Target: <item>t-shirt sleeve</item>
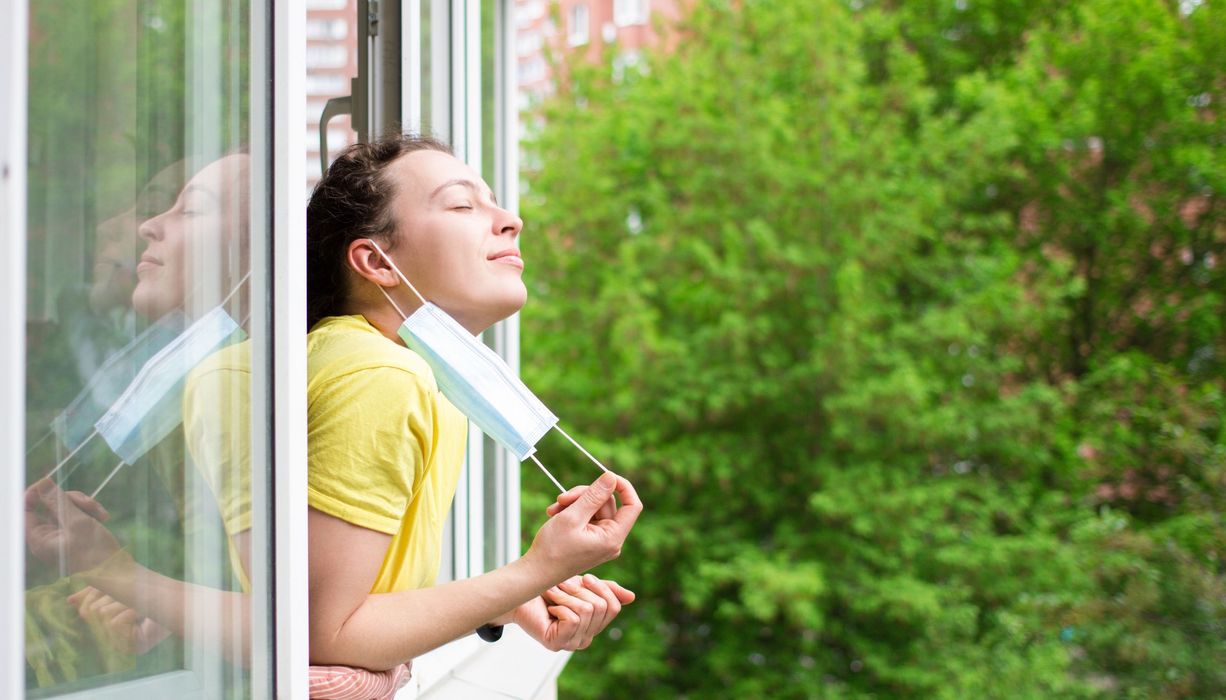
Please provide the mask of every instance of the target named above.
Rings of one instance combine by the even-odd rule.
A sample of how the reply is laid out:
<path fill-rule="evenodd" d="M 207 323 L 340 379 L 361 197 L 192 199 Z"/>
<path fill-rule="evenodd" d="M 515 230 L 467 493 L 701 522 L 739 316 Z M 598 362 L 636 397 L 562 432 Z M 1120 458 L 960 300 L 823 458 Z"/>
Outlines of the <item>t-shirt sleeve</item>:
<path fill-rule="evenodd" d="M 311 507 L 351 523 L 391 535 L 397 532 L 407 504 L 419 485 L 433 440 L 433 391 L 420 376 L 403 368 L 379 366 L 342 374 L 313 389 L 308 411 L 308 502 Z"/>

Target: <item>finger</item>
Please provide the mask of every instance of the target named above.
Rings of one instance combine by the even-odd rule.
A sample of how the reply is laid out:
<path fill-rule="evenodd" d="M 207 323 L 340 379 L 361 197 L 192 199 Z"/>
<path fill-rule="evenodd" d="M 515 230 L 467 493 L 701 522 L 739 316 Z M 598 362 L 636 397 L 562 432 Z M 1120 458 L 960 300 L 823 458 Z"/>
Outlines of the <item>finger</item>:
<path fill-rule="evenodd" d="M 600 508 L 612 499 L 615 487 L 618 486 L 619 477 L 611 473 L 604 473 L 586 489 L 576 501 L 561 512 L 568 517 L 586 523 L 595 515 Z"/>
<path fill-rule="evenodd" d="M 35 484 L 32 488 L 36 497 L 42 505 L 50 510 L 54 511 L 56 506 L 61 502 L 63 496 L 63 492 L 50 478 L 44 478 Z"/>
<path fill-rule="evenodd" d="M 589 487 L 585 484 L 574 488 L 558 496 L 557 500 L 546 509 L 547 517 L 553 517 L 574 503 Z M 605 502 L 593 516 L 593 520 L 611 519 L 615 512 L 615 503 L 611 500 Z"/>
<path fill-rule="evenodd" d="M 107 610 L 113 609 L 112 606 L 116 605 L 116 601 L 105 594 L 101 593 L 92 598 L 88 605 L 89 609 L 92 614 L 101 616 L 105 614 Z"/>
<path fill-rule="evenodd" d="M 587 610 L 579 611 L 584 621 L 580 629 L 580 633 L 584 639 L 589 640 L 598 634 L 605 627 L 608 602 L 602 596 L 586 588 L 582 579 L 571 578 L 559 585 L 559 588 L 587 604 L 592 612 L 585 614 Z"/>
<path fill-rule="evenodd" d="M 603 623 L 596 632 L 597 635 L 602 630 L 621 612 L 622 604 L 618 596 L 613 592 L 612 587 L 608 583 L 593 575 L 588 574 L 583 576 L 583 584 L 585 589 L 599 596 L 605 601 L 606 607 Z"/>
<path fill-rule="evenodd" d="M 47 508 L 53 512 L 54 508 L 49 508 L 49 504 L 54 506 L 55 498 L 55 493 L 58 489 L 50 478 L 43 478 L 31 485 L 25 492 L 25 507 L 28 512 L 37 511 L 40 507 Z"/>
<path fill-rule="evenodd" d="M 545 592 L 544 596 L 547 603 L 551 602 L 555 605 L 567 608 L 577 615 L 576 629 L 573 633 L 577 636 L 585 635 L 590 627 L 596 609 L 593 603 L 572 593 L 580 588 L 578 577 L 572 577 Z"/>
<path fill-rule="evenodd" d="M 611 589 L 622 605 L 633 603 L 637 596 L 633 591 L 622 586 L 616 582 L 611 580 L 605 580 Z"/>
<path fill-rule="evenodd" d="M 116 629 L 123 630 L 127 630 L 132 637 L 138 632 L 137 625 L 140 620 L 140 616 L 134 609 L 124 606 L 119 610 L 108 619 L 108 624 Z"/>
<path fill-rule="evenodd" d="M 77 608 L 79 614 L 83 617 L 92 611 L 93 604 L 103 595 L 99 590 L 91 587 L 87 587 L 69 597 L 69 601 Z"/>
<path fill-rule="evenodd" d="M 616 480 L 616 493 L 621 501 L 621 505 L 612 518 L 618 525 L 623 537 L 628 534 L 637 520 L 643 509 L 643 505 L 632 484 L 626 478 L 618 476 Z"/>
<path fill-rule="evenodd" d="M 546 606 L 547 611 L 556 621 L 553 626 L 552 633 L 547 634 L 550 648 L 555 651 L 571 648 L 574 644 L 581 621 L 579 615 L 569 608 L 563 605 Z"/>
<path fill-rule="evenodd" d="M 71 491 L 66 494 L 68 498 L 77 508 L 101 522 L 105 522 L 109 517 L 109 512 L 99 502 L 79 491 Z"/>
<path fill-rule="evenodd" d="M 87 598 L 91 592 L 99 592 L 93 586 L 86 586 L 80 590 L 67 596 L 67 601 L 75 606 L 81 601 Z"/>
<path fill-rule="evenodd" d="M 114 621 L 121 616 L 127 611 L 133 610 L 122 603 L 108 597 L 107 600 L 99 604 L 97 608 L 100 617 L 106 620 Z"/>
<path fill-rule="evenodd" d="M 577 500 L 588 487 L 585 485 L 581 485 L 572 488 L 559 495 L 554 503 L 549 506 L 545 511 L 551 516 L 571 505 Z"/>

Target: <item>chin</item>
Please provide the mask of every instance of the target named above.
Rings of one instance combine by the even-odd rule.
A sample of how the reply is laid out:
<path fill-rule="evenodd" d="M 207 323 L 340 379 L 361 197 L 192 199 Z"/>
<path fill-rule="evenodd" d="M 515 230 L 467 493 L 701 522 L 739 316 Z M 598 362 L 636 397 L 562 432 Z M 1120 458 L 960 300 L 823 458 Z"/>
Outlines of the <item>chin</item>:
<path fill-rule="evenodd" d="M 170 298 L 158 295 L 155 290 L 149 289 L 143 285 L 138 284 L 132 294 L 131 301 L 133 308 L 138 315 L 149 320 L 157 320 L 177 307 Z"/>

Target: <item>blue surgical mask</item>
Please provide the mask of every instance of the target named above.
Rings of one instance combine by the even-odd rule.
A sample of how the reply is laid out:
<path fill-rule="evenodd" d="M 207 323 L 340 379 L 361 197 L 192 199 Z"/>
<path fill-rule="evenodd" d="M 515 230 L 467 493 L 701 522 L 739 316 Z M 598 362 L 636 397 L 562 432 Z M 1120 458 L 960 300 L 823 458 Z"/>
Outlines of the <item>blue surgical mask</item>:
<path fill-rule="evenodd" d="M 404 320 L 397 333 L 407 346 L 423 358 L 431 368 L 441 393 L 480 429 L 509 451 L 520 461 L 531 458 L 561 491 L 565 490 L 535 457 L 536 443 L 554 427 L 603 470 L 608 470 L 558 426 L 558 419 L 525 385 L 502 358 L 440 308 L 426 300 L 372 239 L 372 245 L 393 269 L 399 278 L 421 300 L 421 306 L 407 317 L 380 285 L 380 290 Z"/>
<path fill-rule="evenodd" d="M 246 335 L 237 323 L 219 306 L 204 315 L 149 360 L 110 408 L 95 424 L 96 429 L 112 450 L 127 464 L 132 464 L 177 427 L 182 419 L 182 399 L 185 380 L 189 372 L 204 359 L 232 340 L 242 339 Z"/>
<path fill-rule="evenodd" d="M 93 374 L 86 385 L 68 406 L 56 416 L 51 424 L 57 439 L 71 451 L 80 447 L 94 433 L 94 424 L 115 402 L 146 362 L 183 332 L 187 325 L 185 317 L 181 311 L 173 311 L 149 326 L 124 347 L 111 354 Z"/>

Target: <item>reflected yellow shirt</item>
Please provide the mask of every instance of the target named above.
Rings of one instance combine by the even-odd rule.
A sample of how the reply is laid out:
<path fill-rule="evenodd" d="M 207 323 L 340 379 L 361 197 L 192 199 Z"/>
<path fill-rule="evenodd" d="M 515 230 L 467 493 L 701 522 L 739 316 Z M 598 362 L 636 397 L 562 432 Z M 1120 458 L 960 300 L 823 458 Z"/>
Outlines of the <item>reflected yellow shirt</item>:
<path fill-rule="evenodd" d="M 232 539 L 251 528 L 251 403 L 251 361 L 250 340 L 224 347 L 207 357 L 188 374 L 185 383 L 182 409 L 184 437 L 192 465 L 201 475 L 213 493 L 227 537 L 231 566 L 243 591 L 250 591 L 250 581 Z"/>
<path fill-rule="evenodd" d="M 371 591 L 377 593 L 432 586 L 438 577 L 443 529 L 463 465 L 468 421 L 438 390 L 431 370 L 418 354 L 386 338 L 361 315 L 323 318 L 308 334 L 308 505 L 347 522 L 394 536 Z"/>

